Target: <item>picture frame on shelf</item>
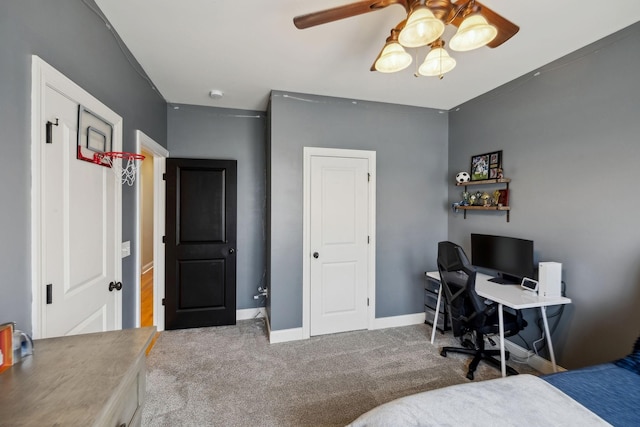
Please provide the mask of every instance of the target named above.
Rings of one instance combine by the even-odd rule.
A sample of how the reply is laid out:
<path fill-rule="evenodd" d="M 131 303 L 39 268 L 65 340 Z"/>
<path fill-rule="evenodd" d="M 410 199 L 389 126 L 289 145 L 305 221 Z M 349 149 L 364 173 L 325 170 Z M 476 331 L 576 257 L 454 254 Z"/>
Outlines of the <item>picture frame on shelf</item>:
<path fill-rule="evenodd" d="M 502 150 L 490 153 L 489 158 L 489 179 L 498 179 L 502 178 Z"/>
<path fill-rule="evenodd" d="M 490 157 L 489 152 L 485 154 L 475 155 L 471 157 L 471 181 L 485 180 L 489 178 L 489 163 Z"/>
<path fill-rule="evenodd" d="M 491 179 L 497 179 L 501 178 L 502 172 L 502 150 L 471 156 L 471 181 L 477 181 Z"/>
<path fill-rule="evenodd" d="M 501 190 L 496 190 L 500 193 L 499 195 L 498 202 L 498 206 L 509 206 L 509 190 L 507 189 L 499 189 Z"/>

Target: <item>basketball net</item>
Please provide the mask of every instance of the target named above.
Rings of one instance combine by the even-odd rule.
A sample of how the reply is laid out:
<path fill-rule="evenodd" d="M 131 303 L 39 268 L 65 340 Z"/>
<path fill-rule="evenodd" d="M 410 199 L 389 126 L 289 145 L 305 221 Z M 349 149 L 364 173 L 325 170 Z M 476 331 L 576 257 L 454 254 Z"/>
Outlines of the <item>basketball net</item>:
<path fill-rule="evenodd" d="M 121 178 L 122 184 L 126 183 L 130 186 L 132 186 L 136 179 L 138 169 L 139 169 L 142 161 L 144 160 L 145 156 L 136 153 L 122 152 L 106 152 L 102 155 L 104 160 L 112 170 L 115 175 Z"/>

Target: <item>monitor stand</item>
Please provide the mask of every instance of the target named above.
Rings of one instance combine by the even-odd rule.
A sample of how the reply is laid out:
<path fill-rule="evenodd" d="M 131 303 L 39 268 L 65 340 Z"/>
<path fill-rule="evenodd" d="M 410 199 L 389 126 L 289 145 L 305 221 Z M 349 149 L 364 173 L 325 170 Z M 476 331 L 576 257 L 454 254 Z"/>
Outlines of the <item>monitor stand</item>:
<path fill-rule="evenodd" d="M 505 285 L 509 285 L 520 284 L 520 282 L 517 277 L 508 275 L 501 274 L 503 275 L 489 279 L 489 281 L 495 283 Z"/>

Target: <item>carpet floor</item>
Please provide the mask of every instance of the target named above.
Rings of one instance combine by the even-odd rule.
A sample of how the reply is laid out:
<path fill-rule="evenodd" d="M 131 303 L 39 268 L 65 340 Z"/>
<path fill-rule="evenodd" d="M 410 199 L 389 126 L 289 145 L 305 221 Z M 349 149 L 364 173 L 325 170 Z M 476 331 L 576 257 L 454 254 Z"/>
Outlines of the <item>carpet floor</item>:
<path fill-rule="evenodd" d="M 236 326 L 191 329 L 162 332 L 147 359 L 147 398 L 143 412 L 142 426 L 343 426 L 375 406 L 406 395 L 470 381 L 465 376 L 470 357 L 450 353 L 445 359 L 438 354 L 441 346 L 458 344 L 451 334 L 437 334 L 435 346 L 429 343 L 431 327 L 425 324 L 379 330 L 353 332 L 315 337 L 307 340 L 276 344 L 269 344 L 264 319 L 238 321 Z M 482 362 L 476 372 L 476 381 L 500 377 L 500 371 Z M 537 373 L 528 366 L 510 361 L 509 365 L 522 373 Z"/>

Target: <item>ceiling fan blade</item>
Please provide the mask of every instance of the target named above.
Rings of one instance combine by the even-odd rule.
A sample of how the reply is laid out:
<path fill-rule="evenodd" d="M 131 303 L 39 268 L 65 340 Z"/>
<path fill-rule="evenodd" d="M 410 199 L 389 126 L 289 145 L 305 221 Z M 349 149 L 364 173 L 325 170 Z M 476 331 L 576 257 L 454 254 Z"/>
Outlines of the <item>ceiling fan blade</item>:
<path fill-rule="evenodd" d="M 494 25 L 498 29 L 498 34 L 492 41 L 487 44 L 488 47 L 493 48 L 497 47 L 504 43 L 516 34 L 521 28 L 486 6 L 476 1 L 475 4 L 480 7 L 480 14 L 484 16 L 490 24 Z M 459 27 L 463 19 L 460 13 L 451 23 L 456 26 Z M 460 1 L 453 4 L 457 7 L 469 2 Z"/>
<path fill-rule="evenodd" d="M 407 11 L 409 7 L 408 0 L 362 0 L 357 2 L 325 10 L 298 16 L 293 19 L 294 25 L 299 29 L 303 29 L 355 16 L 378 10 L 394 4 L 401 4 Z"/>

